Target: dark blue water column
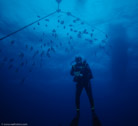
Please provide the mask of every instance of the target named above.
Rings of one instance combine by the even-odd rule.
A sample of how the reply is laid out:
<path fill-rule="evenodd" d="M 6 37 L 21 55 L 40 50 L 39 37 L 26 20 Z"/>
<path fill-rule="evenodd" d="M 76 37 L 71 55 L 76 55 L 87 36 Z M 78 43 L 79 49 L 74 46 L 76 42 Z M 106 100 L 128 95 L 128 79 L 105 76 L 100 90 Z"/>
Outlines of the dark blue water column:
<path fill-rule="evenodd" d="M 110 37 L 109 42 L 112 46 L 111 55 L 111 66 L 112 74 L 112 78 L 114 81 L 125 82 L 127 77 L 128 61 L 128 39 L 125 27 L 121 24 L 116 24 L 114 25 L 110 25 L 109 30 Z"/>

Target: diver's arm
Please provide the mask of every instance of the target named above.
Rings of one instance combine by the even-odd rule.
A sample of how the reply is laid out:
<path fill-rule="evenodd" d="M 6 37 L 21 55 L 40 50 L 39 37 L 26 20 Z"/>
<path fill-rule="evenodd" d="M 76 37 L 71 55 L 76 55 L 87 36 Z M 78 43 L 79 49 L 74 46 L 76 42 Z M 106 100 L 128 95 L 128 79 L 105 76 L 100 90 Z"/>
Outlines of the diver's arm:
<path fill-rule="evenodd" d="M 75 73 L 74 67 L 73 65 L 70 72 L 70 73 L 73 77 L 74 75 L 74 71 Z"/>
<path fill-rule="evenodd" d="M 88 64 L 87 63 L 87 68 L 88 72 L 87 77 L 88 75 L 89 79 L 92 79 L 93 77 L 92 71 L 91 70 Z"/>

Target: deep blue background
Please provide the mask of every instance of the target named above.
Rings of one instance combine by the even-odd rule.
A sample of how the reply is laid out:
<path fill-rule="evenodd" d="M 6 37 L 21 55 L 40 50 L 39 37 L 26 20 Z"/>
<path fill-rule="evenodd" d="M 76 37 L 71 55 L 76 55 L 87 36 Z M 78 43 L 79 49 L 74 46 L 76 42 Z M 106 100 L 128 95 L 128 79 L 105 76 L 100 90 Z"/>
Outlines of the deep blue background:
<path fill-rule="evenodd" d="M 78 45 L 73 43 L 76 50 L 74 50 L 69 53 L 64 53 L 64 42 L 62 48 L 56 50 L 56 53 L 52 54 L 51 59 L 44 55 L 42 63 L 40 56 L 33 60 L 29 57 L 33 55 L 33 52 L 29 51 L 24 48 L 26 43 L 30 46 L 32 45 L 36 50 L 38 49 L 41 51 L 40 45 L 36 41 L 44 30 L 43 24 L 38 30 L 34 31 L 30 28 L 20 32 L 4 40 L 0 41 L 0 123 L 27 123 L 31 126 L 68 126 L 76 113 L 75 108 L 75 84 L 70 74 L 71 65 L 70 64 L 76 55 L 82 55 L 88 62 L 92 70 L 94 78 L 95 79 L 91 80 L 96 112 L 103 126 L 138 126 L 138 71 L 138 39 L 137 35 L 138 29 L 138 4 L 137 0 L 127 0 L 123 1 L 115 0 L 69 0 L 71 1 L 64 0 L 61 4 L 62 10 L 69 11 L 88 22 L 89 24 L 101 30 L 101 31 L 98 30 L 98 38 L 103 37 L 99 34 L 108 34 L 109 37 L 105 46 L 106 52 L 98 48 L 95 43 L 91 46 L 87 45 Z M 12 32 L 33 21 L 38 19 L 37 15 L 43 17 L 57 8 L 57 4 L 54 0 L 50 1 L 38 0 L 21 1 L 13 0 L 0 0 L 0 38 Z M 89 102 L 85 91 L 83 91 L 81 97 L 80 119 L 79 126 L 92 126 L 92 119 Z M 22 62 L 19 56 L 19 52 L 24 52 L 25 56 L 28 61 L 28 65 L 21 67 L 20 64 Z M 8 69 L 10 62 L 9 61 L 3 62 L 4 57 L 10 58 L 14 57 L 13 65 L 12 69 Z M 61 29 L 60 41 L 66 41 L 66 37 Z M 36 64 L 31 73 L 27 71 L 31 68 L 31 64 L 35 61 Z M 16 66 L 20 66 L 19 73 L 15 72 Z M 48 37 L 50 38 L 49 31 L 46 31 Z M 11 42 L 12 40 L 16 41 L 12 46 Z M 95 56 L 93 49 L 98 54 Z M 70 20 L 65 17 L 66 22 Z M 53 22 L 53 26 L 57 24 Z M 25 78 L 24 82 L 21 81 Z"/>

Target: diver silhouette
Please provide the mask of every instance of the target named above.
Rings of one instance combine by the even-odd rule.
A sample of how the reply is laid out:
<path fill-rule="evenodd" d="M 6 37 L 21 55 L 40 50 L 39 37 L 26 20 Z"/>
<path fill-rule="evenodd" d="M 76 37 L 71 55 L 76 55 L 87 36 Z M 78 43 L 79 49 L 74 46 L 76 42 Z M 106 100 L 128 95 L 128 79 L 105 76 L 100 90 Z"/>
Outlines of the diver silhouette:
<path fill-rule="evenodd" d="M 80 115 L 80 96 L 82 92 L 83 88 L 84 88 L 88 96 L 90 102 L 91 108 L 93 119 L 93 126 L 101 126 L 101 124 L 95 112 L 94 104 L 93 95 L 92 97 L 91 83 L 90 81 L 93 77 L 91 70 L 87 62 L 86 61 L 85 59 L 84 62 L 80 56 L 75 58 L 75 65 L 72 65 L 71 72 L 70 72 L 73 77 L 74 75 L 74 82 L 76 82 L 76 95 L 75 99 L 76 103 L 76 110 L 77 114 L 75 118 L 72 121 L 70 125 L 71 126 L 78 126 L 79 119 Z"/>

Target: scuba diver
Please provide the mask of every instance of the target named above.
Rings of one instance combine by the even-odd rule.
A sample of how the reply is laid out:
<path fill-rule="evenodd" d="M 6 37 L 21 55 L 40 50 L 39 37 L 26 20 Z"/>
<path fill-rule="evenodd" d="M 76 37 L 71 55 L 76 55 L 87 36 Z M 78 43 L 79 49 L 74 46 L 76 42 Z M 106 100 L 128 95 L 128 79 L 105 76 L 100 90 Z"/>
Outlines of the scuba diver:
<path fill-rule="evenodd" d="M 71 72 L 70 72 L 73 77 L 74 75 L 74 77 L 73 81 L 76 82 L 76 97 L 75 95 L 76 107 L 77 114 L 76 116 L 72 121 L 70 125 L 71 126 L 78 126 L 79 119 L 80 115 L 80 96 L 82 92 L 83 88 L 84 88 L 88 96 L 90 103 L 90 105 L 93 117 L 93 125 L 96 126 L 101 126 L 100 121 L 99 121 L 97 116 L 96 115 L 94 106 L 94 102 L 92 94 L 91 86 L 91 82 L 90 81 L 93 77 L 91 70 L 87 62 L 86 61 L 85 59 L 84 62 L 80 56 L 75 58 L 75 65 L 72 65 Z"/>

